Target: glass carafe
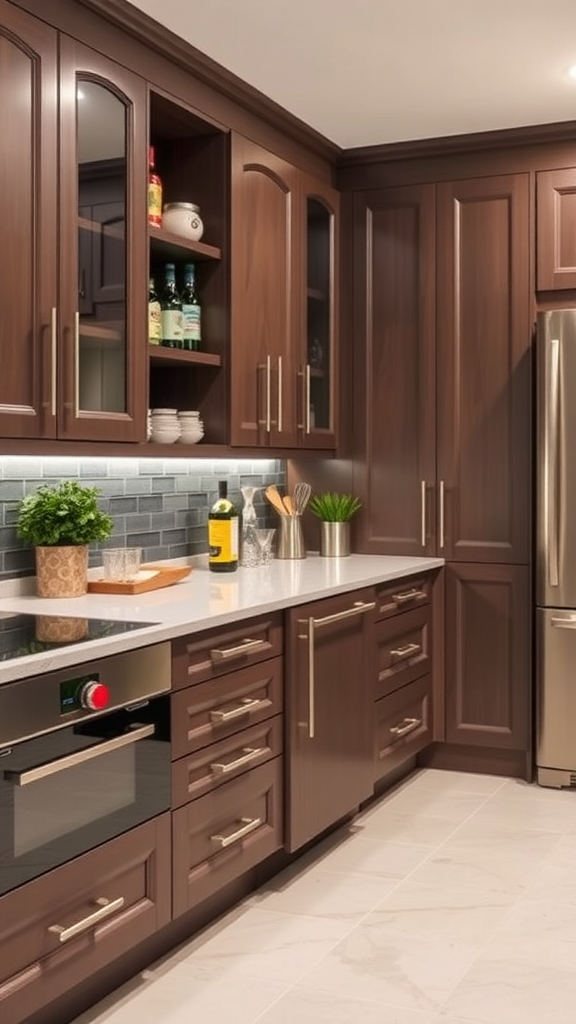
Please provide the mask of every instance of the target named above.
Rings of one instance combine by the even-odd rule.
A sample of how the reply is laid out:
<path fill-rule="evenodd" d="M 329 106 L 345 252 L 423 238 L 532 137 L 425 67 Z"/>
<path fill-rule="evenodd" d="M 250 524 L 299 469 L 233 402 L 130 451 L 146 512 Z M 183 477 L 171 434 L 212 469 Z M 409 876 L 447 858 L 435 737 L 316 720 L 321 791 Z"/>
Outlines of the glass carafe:
<path fill-rule="evenodd" d="M 240 488 L 243 498 L 241 548 L 240 564 L 244 567 L 257 567 L 261 562 L 261 549 L 258 536 L 258 520 L 254 505 L 255 494 L 262 488 L 246 485 Z"/>

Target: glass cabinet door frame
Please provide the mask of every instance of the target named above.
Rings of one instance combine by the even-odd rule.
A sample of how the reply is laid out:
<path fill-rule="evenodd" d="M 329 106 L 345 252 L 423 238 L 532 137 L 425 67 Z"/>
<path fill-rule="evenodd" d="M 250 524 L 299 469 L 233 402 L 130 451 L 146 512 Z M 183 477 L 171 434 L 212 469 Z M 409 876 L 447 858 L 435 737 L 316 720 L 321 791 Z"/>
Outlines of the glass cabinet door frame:
<path fill-rule="evenodd" d="M 60 100 L 60 282 L 56 329 L 57 343 L 56 361 L 58 434 L 59 438 L 117 441 L 144 441 L 147 396 L 147 345 L 146 322 L 147 270 L 146 169 L 147 122 L 147 95 L 145 82 L 97 53 L 63 35 L 61 39 Z M 77 87 L 80 80 L 106 87 L 126 108 L 126 192 L 125 231 L 126 257 L 125 298 L 125 409 L 118 411 L 93 411 L 80 409 L 79 382 L 79 203 L 77 141 Z"/>
<path fill-rule="evenodd" d="M 298 447 L 331 450 L 337 447 L 337 418 L 336 397 L 338 393 L 339 258 L 339 193 L 330 186 L 303 174 L 301 189 L 301 216 L 303 227 L 303 293 L 300 356 L 300 366 L 298 372 Z M 324 300 L 327 307 L 328 326 L 325 351 L 323 355 L 324 371 L 330 375 L 326 386 L 328 407 L 325 426 L 315 422 L 311 408 L 313 404 L 314 372 L 319 370 L 311 364 L 310 347 L 313 339 L 309 337 L 309 304 L 314 301 L 309 260 L 307 229 L 309 201 L 314 201 L 325 209 L 329 218 L 329 236 L 328 240 L 329 266 L 326 270 L 328 292 Z"/>

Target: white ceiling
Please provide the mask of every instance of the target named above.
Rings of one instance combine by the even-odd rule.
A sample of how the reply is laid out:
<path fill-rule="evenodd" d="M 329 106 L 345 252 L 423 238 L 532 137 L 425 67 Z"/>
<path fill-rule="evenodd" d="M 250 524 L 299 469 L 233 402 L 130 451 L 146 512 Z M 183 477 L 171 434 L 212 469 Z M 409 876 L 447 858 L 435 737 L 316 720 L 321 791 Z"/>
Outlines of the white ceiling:
<path fill-rule="evenodd" d="M 343 148 L 576 119 L 576 80 L 567 76 L 567 69 L 576 63 L 576 0 L 130 0 L 135 5 Z"/>

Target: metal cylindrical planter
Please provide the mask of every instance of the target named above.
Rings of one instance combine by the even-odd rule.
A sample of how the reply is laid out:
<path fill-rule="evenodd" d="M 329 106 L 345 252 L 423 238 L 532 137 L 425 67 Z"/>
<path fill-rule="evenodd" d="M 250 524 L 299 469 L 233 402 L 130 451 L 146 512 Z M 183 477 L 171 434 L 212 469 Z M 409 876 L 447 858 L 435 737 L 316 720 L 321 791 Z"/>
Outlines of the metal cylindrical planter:
<path fill-rule="evenodd" d="M 36 556 L 37 596 L 42 597 L 72 597 L 81 596 L 87 592 L 88 545 L 78 545 L 76 546 L 37 546 L 35 550 Z"/>
<path fill-rule="evenodd" d="M 321 555 L 328 557 L 340 557 L 350 555 L 350 525 L 349 521 L 332 522 L 321 521 Z"/>

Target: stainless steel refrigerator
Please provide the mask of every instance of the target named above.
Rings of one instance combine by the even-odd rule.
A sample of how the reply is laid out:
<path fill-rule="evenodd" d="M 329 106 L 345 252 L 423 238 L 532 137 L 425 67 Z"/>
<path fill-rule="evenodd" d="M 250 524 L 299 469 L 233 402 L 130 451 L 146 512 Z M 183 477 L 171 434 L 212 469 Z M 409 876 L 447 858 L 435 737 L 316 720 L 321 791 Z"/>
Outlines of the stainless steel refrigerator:
<path fill-rule="evenodd" d="M 556 310 L 538 314 L 536 352 L 537 378 L 537 435 L 536 626 L 536 720 L 537 726 L 536 749 L 537 779 L 540 785 L 558 787 L 576 785 L 576 310 Z"/>

